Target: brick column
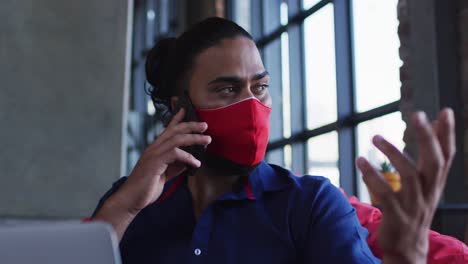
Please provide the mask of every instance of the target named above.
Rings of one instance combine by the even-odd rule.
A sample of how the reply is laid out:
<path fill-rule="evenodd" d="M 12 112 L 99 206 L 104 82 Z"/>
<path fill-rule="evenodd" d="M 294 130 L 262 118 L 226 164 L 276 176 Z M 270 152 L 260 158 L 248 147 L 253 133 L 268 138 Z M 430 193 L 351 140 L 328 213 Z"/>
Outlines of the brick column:
<path fill-rule="evenodd" d="M 464 0 L 459 0 L 458 16 L 459 34 L 460 34 L 459 41 L 460 66 L 461 82 L 461 92 L 463 108 L 463 124 L 465 128 L 464 131 L 464 149 L 458 149 L 458 151 L 463 151 L 465 159 L 464 161 L 465 167 L 465 175 L 468 175 L 468 131 L 467 127 L 468 121 L 468 1 Z M 468 246 L 468 217 L 465 222 L 467 227 L 465 230 L 465 242 Z"/>
<path fill-rule="evenodd" d="M 400 45 L 399 52 L 400 58 L 403 62 L 400 68 L 401 94 L 401 99 L 400 108 L 403 119 L 407 125 L 408 123 L 410 115 L 414 110 L 413 95 L 409 82 L 411 74 L 410 55 L 411 53 L 409 45 L 410 37 L 410 25 L 408 14 L 408 0 L 400 0 L 398 3 L 397 10 L 399 22 L 398 33 L 400 40 Z M 409 153 L 412 157 L 416 155 L 415 151 L 414 140 L 412 140 L 411 131 L 407 128 L 404 133 L 404 141 L 406 144 L 405 151 Z"/>
<path fill-rule="evenodd" d="M 401 91 L 401 110 L 404 121 L 408 124 L 410 114 L 416 110 L 427 111 L 430 117 L 434 118 L 439 109 L 447 105 L 456 108 L 457 128 L 457 146 L 458 152 L 447 183 L 444 199 L 444 203 L 468 203 L 468 189 L 468 69 L 468 1 L 462 0 L 451 2 L 445 2 L 441 0 L 428 1 L 420 0 L 400 0 L 398 4 L 398 17 L 400 22 L 398 30 L 401 44 L 400 51 L 400 57 L 404 64 L 400 67 Z M 462 238 L 463 236 L 463 218 L 449 214 L 434 220 L 444 233 Z M 417 151 L 416 140 L 409 126 L 404 133 L 405 149 L 412 157 L 417 157 Z M 468 231 L 465 237 L 468 243 Z"/>
<path fill-rule="evenodd" d="M 463 122 L 465 127 L 464 132 L 465 149 L 460 149 L 457 151 L 464 151 L 464 155 L 465 159 L 464 163 L 465 165 L 465 175 L 468 175 L 468 114 L 468 1 L 464 0 L 459 0 L 458 18 L 459 24 L 459 35 L 460 33 L 459 42 L 460 65 L 461 83 L 461 92 L 463 107 Z"/>
<path fill-rule="evenodd" d="M 440 95 L 446 93 L 445 89 L 455 89 L 454 96 L 460 96 L 462 99 L 462 118 L 458 121 L 457 126 L 462 128 L 463 138 L 464 143 L 468 143 L 468 132 L 467 128 L 468 120 L 468 1 L 464 0 L 458 0 L 457 11 L 457 30 L 456 34 L 458 54 L 459 86 L 446 88 L 443 82 L 439 87 L 437 83 L 438 79 L 443 77 L 438 70 L 428 71 L 424 71 L 428 79 L 435 79 L 430 82 L 431 87 L 420 87 L 425 83 L 413 82 L 417 78 L 422 76 L 416 75 L 421 73 L 421 69 L 425 67 L 437 69 L 446 67 L 443 62 L 439 62 L 440 50 L 432 50 L 423 46 L 443 45 L 429 35 L 428 39 L 434 43 L 427 43 L 418 41 L 414 34 L 422 34 L 416 31 L 421 30 L 420 25 L 410 24 L 415 22 L 414 16 L 421 16 L 420 11 L 414 6 L 414 2 L 421 2 L 418 0 L 400 0 L 398 4 L 398 13 L 399 25 L 398 32 L 401 44 L 399 51 L 400 57 L 403 63 L 400 69 L 401 89 L 401 102 L 400 109 L 402 113 L 403 120 L 408 124 L 409 118 L 412 112 L 416 110 L 422 110 L 427 112 L 432 119 L 436 113 L 437 108 L 447 104 Z M 404 140 L 406 144 L 406 151 L 413 157 L 417 157 L 417 147 L 415 144 L 415 139 L 409 126 L 404 133 Z M 464 172 L 468 176 L 468 144 L 462 144 L 463 142 L 458 142 L 458 151 L 464 153 Z M 421 54 L 435 57 L 433 60 L 421 60 Z M 435 102 L 431 101 L 432 97 L 439 97 Z M 425 54 L 419 51 L 425 49 Z M 430 63 L 429 67 L 423 63 Z M 434 26 L 429 23 L 427 27 Z M 459 148 L 464 146 L 464 150 Z M 436 84 L 433 88 L 434 81 Z"/>

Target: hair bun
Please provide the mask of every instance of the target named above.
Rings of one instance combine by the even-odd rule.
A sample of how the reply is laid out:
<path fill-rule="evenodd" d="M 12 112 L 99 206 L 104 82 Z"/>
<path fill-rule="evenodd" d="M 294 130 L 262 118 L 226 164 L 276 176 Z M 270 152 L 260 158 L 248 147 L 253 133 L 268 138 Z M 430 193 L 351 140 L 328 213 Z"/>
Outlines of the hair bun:
<path fill-rule="evenodd" d="M 170 96 L 170 92 L 166 90 L 169 88 L 165 85 L 168 78 L 170 78 L 169 73 L 171 72 L 170 67 L 171 69 L 173 63 L 172 55 L 175 48 L 177 38 L 172 37 L 160 39 L 152 49 L 147 53 L 145 66 L 145 70 L 146 78 L 148 82 L 153 88 L 152 95 L 159 99 L 166 99 Z"/>

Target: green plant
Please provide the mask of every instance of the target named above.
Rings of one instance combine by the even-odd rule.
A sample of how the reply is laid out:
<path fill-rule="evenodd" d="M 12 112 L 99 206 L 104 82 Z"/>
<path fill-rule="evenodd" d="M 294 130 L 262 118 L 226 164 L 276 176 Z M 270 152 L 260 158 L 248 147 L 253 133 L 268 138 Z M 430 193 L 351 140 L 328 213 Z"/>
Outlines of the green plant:
<path fill-rule="evenodd" d="M 390 162 L 386 161 L 385 161 L 381 163 L 381 172 L 386 173 L 390 173 L 394 172 L 394 169 Z"/>

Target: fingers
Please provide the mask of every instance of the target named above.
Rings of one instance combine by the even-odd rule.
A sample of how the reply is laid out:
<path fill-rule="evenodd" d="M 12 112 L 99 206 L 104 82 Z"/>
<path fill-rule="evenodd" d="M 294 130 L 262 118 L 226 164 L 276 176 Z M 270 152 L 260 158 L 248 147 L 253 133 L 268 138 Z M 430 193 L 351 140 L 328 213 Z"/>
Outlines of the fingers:
<path fill-rule="evenodd" d="M 177 162 L 177 161 L 188 165 L 197 168 L 201 166 L 201 162 L 192 155 L 189 153 L 179 148 L 174 148 L 165 155 L 164 154 L 164 159 L 166 163 L 167 164 Z"/>
<path fill-rule="evenodd" d="M 433 187 L 439 182 L 438 178 L 445 162 L 444 161 L 442 150 L 438 139 L 433 130 L 431 125 L 428 121 L 427 116 L 422 112 L 418 112 L 413 114 L 411 122 L 415 129 L 419 148 L 420 164 L 421 168 L 417 168 L 421 174 L 420 179 L 424 194 L 427 195 L 433 191 Z"/>
<path fill-rule="evenodd" d="M 162 161 L 164 164 L 168 165 L 174 162 L 178 162 L 189 165 L 193 167 L 199 167 L 202 163 L 189 153 L 179 148 L 194 145 L 203 145 L 205 146 L 211 143 L 211 137 L 206 135 L 200 134 L 207 130 L 207 124 L 203 122 L 182 122 L 185 113 L 185 109 L 181 109 L 174 116 L 166 128 L 150 146 L 145 151 L 146 155 L 152 160 Z"/>
<path fill-rule="evenodd" d="M 168 128 L 174 126 L 182 121 L 185 115 L 185 110 L 186 109 L 182 108 L 175 114 L 172 119 L 169 123 L 167 127 Z"/>
<path fill-rule="evenodd" d="M 439 123 L 438 119 L 434 120 L 433 120 L 432 124 L 432 128 L 434 132 L 434 134 L 439 135 Z"/>
<path fill-rule="evenodd" d="M 183 122 L 185 123 L 180 123 L 177 125 L 173 127 L 171 132 L 174 134 L 193 133 L 203 133 L 208 127 L 207 123 L 203 122 Z"/>
<path fill-rule="evenodd" d="M 194 134 L 179 134 L 160 144 L 157 148 L 153 149 L 156 154 L 162 154 L 169 151 L 174 148 L 176 148 L 194 145 L 201 145 L 205 146 L 211 143 L 211 137 L 206 135 Z"/>
<path fill-rule="evenodd" d="M 361 171 L 363 175 L 363 179 L 367 186 L 370 191 L 380 202 L 383 210 L 390 210 L 395 212 L 400 210 L 396 196 L 392 189 L 388 183 L 380 173 L 363 157 L 359 157 L 356 161 L 357 166 Z"/>
<path fill-rule="evenodd" d="M 169 165 L 168 166 L 164 175 L 165 175 L 164 183 L 165 183 L 170 180 L 184 172 L 187 168 L 187 164 L 177 161 L 175 161 L 175 162 Z"/>
<path fill-rule="evenodd" d="M 164 133 L 160 135 L 164 140 L 168 138 L 170 138 L 178 134 L 189 134 L 193 133 L 200 134 L 206 131 L 207 127 L 208 127 L 207 123 L 203 122 L 182 122 L 170 128 L 167 128 L 164 132 Z"/>
<path fill-rule="evenodd" d="M 456 139 L 454 115 L 453 110 L 449 108 L 446 108 L 441 111 L 437 120 L 439 129 L 438 130 L 438 137 L 446 163 L 446 166 L 450 166 L 456 151 L 456 142 L 455 144 Z"/>
<path fill-rule="evenodd" d="M 170 127 L 167 127 L 164 132 L 160 134 L 156 140 L 154 145 L 158 145 L 163 142 L 173 137 L 177 134 L 187 134 L 196 133 L 200 134 L 206 131 L 207 127 L 208 127 L 207 123 L 203 122 L 183 122 L 177 124 Z"/>

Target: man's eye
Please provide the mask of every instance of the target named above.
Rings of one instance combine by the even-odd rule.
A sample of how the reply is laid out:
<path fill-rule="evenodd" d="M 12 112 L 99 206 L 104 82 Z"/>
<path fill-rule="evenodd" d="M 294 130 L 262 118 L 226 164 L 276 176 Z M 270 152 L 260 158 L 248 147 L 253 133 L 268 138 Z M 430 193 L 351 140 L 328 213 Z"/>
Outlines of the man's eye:
<path fill-rule="evenodd" d="M 217 92 L 227 94 L 233 93 L 235 92 L 235 88 L 233 87 L 225 87 L 218 89 Z"/>
<path fill-rule="evenodd" d="M 255 92 L 264 92 L 267 88 L 268 90 L 269 85 L 265 84 L 261 85 L 260 85 L 255 88 Z"/>

